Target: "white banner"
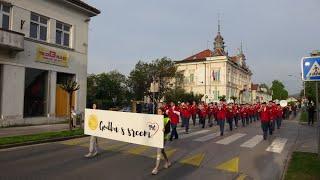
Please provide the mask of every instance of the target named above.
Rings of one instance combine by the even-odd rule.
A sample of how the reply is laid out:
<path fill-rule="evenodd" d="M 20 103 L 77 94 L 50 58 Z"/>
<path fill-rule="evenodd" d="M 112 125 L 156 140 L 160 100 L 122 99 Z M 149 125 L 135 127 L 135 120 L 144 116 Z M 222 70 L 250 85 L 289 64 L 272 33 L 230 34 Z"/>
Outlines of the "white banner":
<path fill-rule="evenodd" d="M 161 115 L 144 114 L 121 112 L 89 109 L 85 109 L 85 127 L 84 125 L 85 134 L 115 140 L 131 143 L 149 146 L 154 147 L 163 148 L 164 142 L 164 131 L 163 133 L 164 125 L 163 116 Z"/>

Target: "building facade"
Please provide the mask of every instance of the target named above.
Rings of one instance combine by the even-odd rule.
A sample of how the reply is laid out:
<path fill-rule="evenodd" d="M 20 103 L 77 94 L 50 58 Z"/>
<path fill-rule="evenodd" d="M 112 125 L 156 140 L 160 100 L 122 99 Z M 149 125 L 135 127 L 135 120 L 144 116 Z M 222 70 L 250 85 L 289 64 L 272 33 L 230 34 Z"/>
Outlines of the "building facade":
<path fill-rule="evenodd" d="M 224 40 L 220 32 L 220 28 L 219 26 L 217 35 L 215 38 L 213 50 L 208 49 L 200 52 L 176 63 L 178 71 L 182 72 L 184 76 L 184 80 L 182 87 L 188 92 L 192 92 L 198 94 L 203 94 L 203 100 L 207 102 L 215 102 L 219 101 L 219 97 L 225 95 L 227 100 L 231 100 L 233 96 L 237 98 L 236 102 L 245 103 L 251 102 L 251 78 L 252 74 L 246 63 L 246 58 L 241 48 L 240 52 L 235 56 L 229 56 L 225 49 Z"/>
<path fill-rule="evenodd" d="M 272 100 L 272 95 L 266 88 L 262 87 L 258 84 L 253 84 L 251 85 L 252 97 L 252 101 L 253 103 L 257 103 L 268 102 Z"/>
<path fill-rule="evenodd" d="M 66 115 L 67 106 L 66 93 L 58 86 L 67 80 L 72 79 L 78 82 L 80 89 L 75 94 L 73 103 L 76 109 L 83 112 L 86 105 L 86 86 L 88 54 L 88 38 L 89 22 L 91 17 L 98 15 L 100 11 L 80 0 L 63 0 L 59 1 L 53 0 L 0 0 L 0 112 L 1 116 L 0 121 L 0 125 L 4 126 L 12 124 L 30 124 L 48 122 L 56 120 Z"/>

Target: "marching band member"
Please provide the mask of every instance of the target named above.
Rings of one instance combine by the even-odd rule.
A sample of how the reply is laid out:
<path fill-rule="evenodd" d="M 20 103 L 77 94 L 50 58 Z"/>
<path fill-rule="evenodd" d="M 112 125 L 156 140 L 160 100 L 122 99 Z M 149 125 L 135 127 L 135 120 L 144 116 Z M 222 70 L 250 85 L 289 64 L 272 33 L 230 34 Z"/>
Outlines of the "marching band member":
<path fill-rule="evenodd" d="M 260 115 L 261 127 L 263 131 L 263 137 L 265 141 L 267 139 L 268 131 L 270 127 L 270 114 L 265 102 L 264 103 L 263 102 L 259 111 Z"/>
<path fill-rule="evenodd" d="M 189 122 L 191 115 L 188 105 L 184 103 L 182 103 L 181 106 L 180 113 L 182 121 L 182 123 L 185 128 L 185 131 L 188 135 L 189 126 Z"/>
<path fill-rule="evenodd" d="M 85 157 L 90 158 L 96 156 L 98 153 L 98 140 L 96 136 L 90 136 L 90 142 L 89 149 L 89 153 L 85 155 Z M 96 109 L 97 108 L 96 104 L 93 104 L 92 107 L 92 109 Z"/>
<path fill-rule="evenodd" d="M 179 119 L 180 113 L 178 107 L 174 104 L 176 103 L 171 102 L 170 105 L 169 109 L 166 112 L 170 120 L 171 128 L 172 130 L 171 131 L 170 140 L 171 142 L 174 136 L 176 140 L 177 138 L 178 140 L 178 134 L 176 129 L 177 127 L 178 122 L 179 124 Z"/>
<path fill-rule="evenodd" d="M 193 126 L 195 126 L 196 121 L 197 109 L 197 105 L 195 101 L 193 101 L 191 107 L 190 106 L 191 117 L 192 115 Z"/>
<path fill-rule="evenodd" d="M 224 108 L 222 103 L 220 103 L 218 104 L 217 115 L 217 120 L 218 124 L 220 127 L 220 136 L 223 136 L 224 132 L 224 128 L 226 116 L 226 109 Z"/>
<path fill-rule="evenodd" d="M 231 103 L 230 105 L 229 103 L 226 109 L 226 118 L 229 125 L 229 128 L 231 132 L 233 129 L 233 125 L 234 113 Z"/>
<path fill-rule="evenodd" d="M 200 124 L 202 124 L 202 128 L 206 127 L 205 126 L 205 121 L 207 114 L 207 112 L 205 107 L 202 103 L 201 105 L 200 103 L 199 108 L 198 114 L 199 118 Z"/>

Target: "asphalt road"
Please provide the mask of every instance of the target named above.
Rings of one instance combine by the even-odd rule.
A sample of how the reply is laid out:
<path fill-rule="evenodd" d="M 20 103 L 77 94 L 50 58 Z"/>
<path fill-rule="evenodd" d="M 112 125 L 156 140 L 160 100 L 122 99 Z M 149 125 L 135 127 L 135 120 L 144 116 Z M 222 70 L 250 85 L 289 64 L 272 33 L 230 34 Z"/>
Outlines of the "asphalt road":
<path fill-rule="evenodd" d="M 189 134 L 185 134 L 182 129 L 178 130 L 180 138 L 167 144 L 167 152 L 173 165 L 168 169 L 161 168 L 158 175 L 152 176 L 151 172 L 155 164 L 155 159 L 156 149 L 148 147 L 104 139 L 99 139 L 99 145 L 101 149 L 101 153 L 96 157 L 89 159 L 83 157 L 88 151 L 88 138 L 75 139 L 61 142 L 52 143 L 0 150 L 0 179 L 93 179 L 102 179 L 111 180 L 128 179 L 132 180 L 139 179 L 181 179 L 185 180 L 192 179 L 217 179 L 221 180 L 226 179 L 281 179 L 285 164 L 288 158 L 288 154 L 293 147 L 298 135 L 298 124 L 294 121 L 284 121 L 281 129 L 277 131 L 265 141 L 261 139 L 261 133 L 260 122 L 253 123 L 246 127 L 241 127 L 231 132 L 227 131 L 223 137 L 219 136 L 218 126 L 202 129 L 198 126 L 192 128 Z"/>

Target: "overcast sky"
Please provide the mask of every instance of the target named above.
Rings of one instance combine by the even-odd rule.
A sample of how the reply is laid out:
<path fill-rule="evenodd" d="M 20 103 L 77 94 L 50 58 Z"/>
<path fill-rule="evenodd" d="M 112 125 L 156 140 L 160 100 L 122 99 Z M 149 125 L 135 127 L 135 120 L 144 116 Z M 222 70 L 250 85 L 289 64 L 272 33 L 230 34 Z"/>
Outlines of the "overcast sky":
<path fill-rule="evenodd" d="M 89 56 L 88 73 L 99 73 L 113 70 L 117 70 L 127 75 L 139 60 L 148 61 L 166 56 L 176 60 L 180 60 L 207 48 L 213 49 L 213 40 L 217 32 L 218 16 L 220 12 L 221 22 L 221 32 L 226 44 L 230 56 L 236 54 L 242 40 L 247 61 L 253 73 L 252 79 L 255 84 L 265 82 L 269 84 L 275 79 L 281 80 L 286 86 L 290 94 L 298 92 L 302 87 L 302 82 L 300 76 L 300 61 L 303 56 L 308 56 L 313 49 L 320 49 L 320 0 L 270 0 L 266 1 L 254 0 L 134 0 L 86 0 L 86 2 L 100 9 L 102 13 L 91 20 L 89 35 Z M 295 75 L 291 78 L 287 75 Z"/>

